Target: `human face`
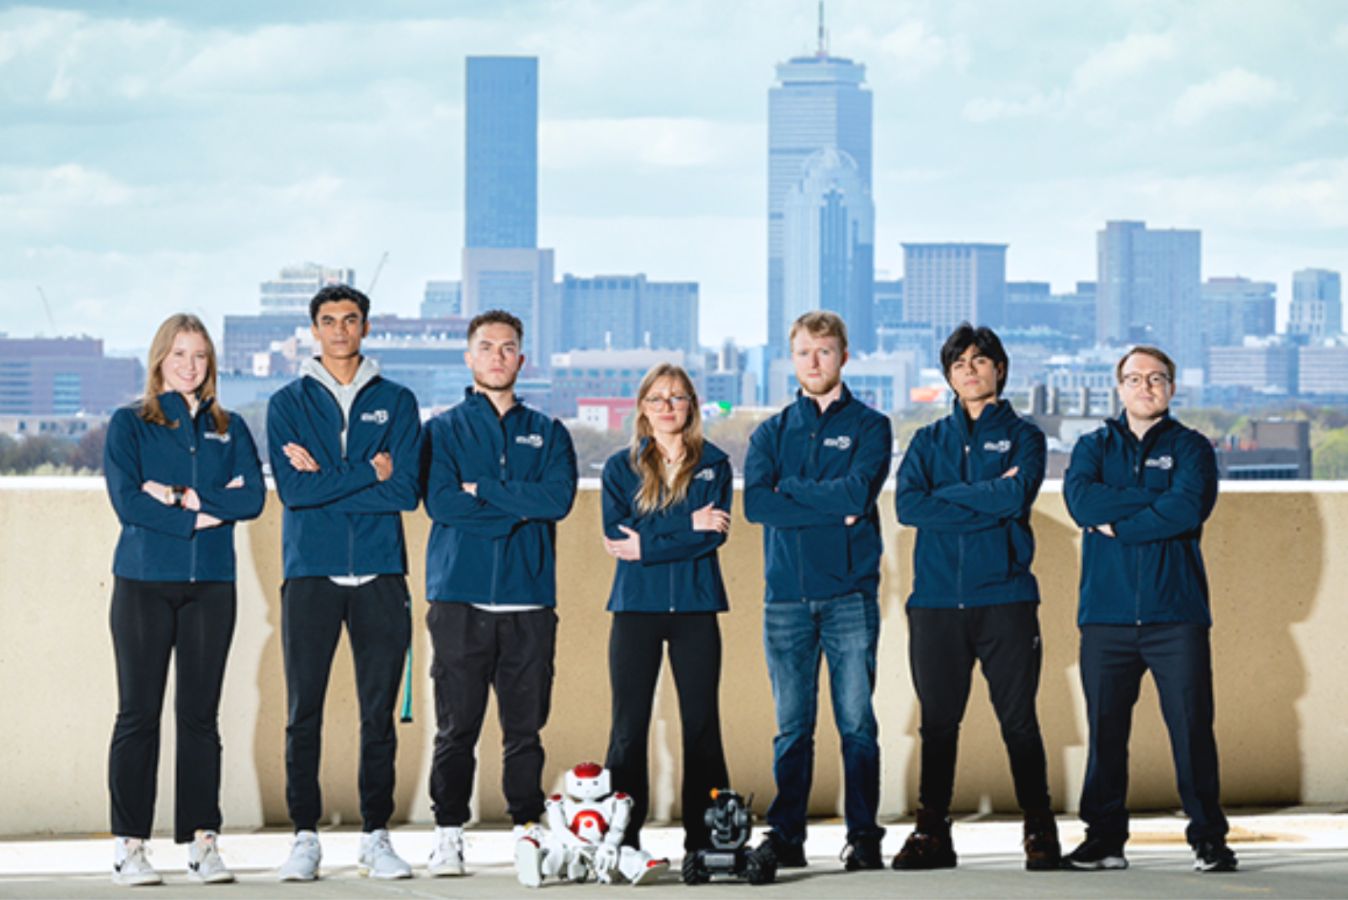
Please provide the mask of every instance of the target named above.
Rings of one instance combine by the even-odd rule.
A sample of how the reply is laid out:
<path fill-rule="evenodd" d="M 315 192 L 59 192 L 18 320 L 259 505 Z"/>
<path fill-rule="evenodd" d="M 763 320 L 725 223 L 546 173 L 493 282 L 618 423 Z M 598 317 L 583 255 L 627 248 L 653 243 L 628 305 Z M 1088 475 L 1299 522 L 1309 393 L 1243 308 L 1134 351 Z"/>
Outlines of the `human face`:
<path fill-rule="evenodd" d="M 840 339 L 833 336 L 817 336 L 802 328 L 798 330 L 791 340 L 791 349 L 796 378 L 806 394 L 817 397 L 829 394 L 840 384 L 841 370 L 848 358 L 847 352 L 842 349 Z"/>
<path fill-rule="evenodd" d="M 319 308 L 317 316 L 311 327 L 313 336 L 320 346 L 322 358 L 329 360 L 349 360 L 359 356 L 362 339 L 369 333 L 369 323 L 363 317 L 359 306 L 350 299 L 323 303 Z"/>
<path fill-rule="evenodd" d="M 472 336 L 469 347 L 465 354 L 465 361 L 472 372 L 475 384 L 482 390 L 503 391 L 512 389 L 525 359 L 520 351 L 519 338 L 514 328 L 505 323 L 489 323 L 479 327 Z"/>
<path fill-rule="evenodd" d="M 946 376 L 961 402 L 966 406 L 973 404 L 984 404 L 996 400 L 998 382 L 1003 372 L 1002 367 L 985 354 L 974 344 L 970 344 L 951 364 Z"/>
<path fill-rule="evenodd" d="M 159 367 L 164 388 L 188 396 L 194 396 L 206 378 L 209 367 L 209 353 L 205 337 L 199 333 L 190 331 L 180 331 L 174 338 L 169 352 Z"/>
<path fill-rule="evenodd" d="M 1158 419 L 1167 412 L 1175 387 L 1164 364 L 1150 355 L 1134 352 L 1125 361 L 1117 390 L 1124 407 L 1131 419 L 1146 421 Z"/>
<path fill-rule="evenodd" d="M 681 433 L 684 429 L 691 413 L 691 396 L 679 379 L 671 378 L 661 378 L 656 381 L 641 402 L 641 412 L 657 434 L 673 435 Z"/>

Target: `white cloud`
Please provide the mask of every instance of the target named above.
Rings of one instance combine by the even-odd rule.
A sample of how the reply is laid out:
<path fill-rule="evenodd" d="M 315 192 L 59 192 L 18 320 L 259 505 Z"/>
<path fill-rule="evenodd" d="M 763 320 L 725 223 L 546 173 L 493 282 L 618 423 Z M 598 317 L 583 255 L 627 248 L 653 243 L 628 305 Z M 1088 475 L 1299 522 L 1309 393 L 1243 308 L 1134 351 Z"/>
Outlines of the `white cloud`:
<path fill-rule="evenodd" d="M 547 169 L 565 170 L 637 165 L 658 168 L 685 168 L 732 165 L 758 158 L 764 143 L 762 128 L 755 126 L 693 118 L 633 117 L 584 119 L 544 120 L 540 125 L 540 163 Z"/>
<path fill-rule="evenodd" d="M 1172 118 L 1181 125 L 1193 125 L 1212 115 L 1236 109 L 1263 107 L 1279 97 L 1282 92 L 1277 83 L 1269 78 L 1236 66 L 1205 81 L 1187 88 L 1176 100 L 1171 111 Z"/>
<path fill-rule="evenodd" d="M 1158 63 L 1172 59 L 1176 54 L 1176 39 L 1169 33 L 1156 34 L 1137 33 L 1129 35 L 1123 39 L 1106 45 L 1079 65 L 1071 76 L 1072 94 L 1080 94 L 1113 84 L 1122 79 L 1144 74 Z"/>
<path fill-rule="evenodd" d="M 830 48 L 833 52 L 871 64 L 885 65 L 888 72 L 901 80 L 915 79 L 946 66 L 961 71 L 968 67 L 970 54 L 967 43 L 961 36 L 945 37 L 935 32 L 925 22 L 910 19 L 886 32 L 879 33 L 861 28 L 849 29 L 830 42 Z"/>
<path fill-rule="evenodd" d="M 1338 47 L 1348 49 L 1348 22 L 1339 26 L 1334 33 L 1334 42 Z"/>
<path fill-rule="evenodd" d="M 1010 99 L 978 97 L 967 100 L 962 110 L 962 117 L 968 122 L 979 124 L 1021 118 L 1030 118 L 1060 113 L 1066 109 L 1066 97 L 1060 90 L 1047 94 L 1033 93 L 1021 99 Z"/>

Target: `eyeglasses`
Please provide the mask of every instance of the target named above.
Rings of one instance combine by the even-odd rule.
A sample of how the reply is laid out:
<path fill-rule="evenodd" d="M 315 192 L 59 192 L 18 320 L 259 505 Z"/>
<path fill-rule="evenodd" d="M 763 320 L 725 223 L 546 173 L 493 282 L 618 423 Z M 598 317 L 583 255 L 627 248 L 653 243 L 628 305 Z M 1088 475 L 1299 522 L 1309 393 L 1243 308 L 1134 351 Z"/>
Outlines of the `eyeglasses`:
<path fill-rule="evenodd" d="M 1139 373 L 1130 373 L 1125 375 L 1120 379 L 1122 384 L 1131 389 L 1140 388 L 1144 383 L 1150 387 L 1163 387 L 1171 383 L 1171 379 L 1168 374 L 1161 372 L 1154 372 L 1147 375 Z"/>
<path fill-rule="evenodd" d="M 655 395 L 651 395 L 643 398 L 643 403 L 650 408 L 657 409 L 668 405 L 671 409 L 687 407 L 691 401 L 691 397 L 687 395 L 674 395 L 666 397 Z"/>

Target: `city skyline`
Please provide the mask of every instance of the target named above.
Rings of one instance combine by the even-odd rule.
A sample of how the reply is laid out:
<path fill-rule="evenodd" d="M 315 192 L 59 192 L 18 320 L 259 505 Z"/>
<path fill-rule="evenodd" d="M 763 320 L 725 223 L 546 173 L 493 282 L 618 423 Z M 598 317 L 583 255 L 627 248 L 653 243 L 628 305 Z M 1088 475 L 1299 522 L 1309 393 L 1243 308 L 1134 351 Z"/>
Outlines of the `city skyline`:
<path fill-rule="evenodd" d="M 178 307 L 201 311 L 217 329 L 224 313 L 252 308 L 258 284 L 284 266 L 309 259 L 354 269 L 363 288 L 388 250 L 374 300 L 382 312 L 414 314 L 428 280 L 456 277 L 463 238 L 463 57 L 479 54 L 536 54 L 540 61 L 539 246 L 556 247 L 556 274 L 644 273 L 653 280 L 698 281 L 704 302 L 700 338 L 711 347 L 728 335 L 752 344 L 765 338 L 767 284 L 764 233 L 766 103 L 776 65 L 815 49 L 815 3 L 657 6 L 516 4 L 456 7 L 458 18 L 438 20 L 432 4 L 404 3 L 389 17 L 346 3 L 288 5 L 283 20 L 256 3 L 209 11 L 155 2 L 120 4 L 114 17 L 83 11 L 88 3 L 0 11 L 0 210 L 0 329 L 15 335 L 89 332 L 117 349 L 144 347 L 154 322 Z M 1279 321 L 1285 319 L 1296 269 L 1348 269 L 1348 115 L 1333 88 L 1348 52 L 1348 13 L 1329 3 L 1224 5 L 1197 2 L 1179 9 L 1106 3 L 1087 21 L 1062 21 L 1051 4 L 945 8 L 854 1 L 829 4 L 829 52 L 864 64 L 875 113 L 876 276 L 901 275 L 901 242 L 1007 242 L 1007 279 L 1050 281 L 1057 292 L 1094 277 L 1094 234 L 1110 219 L 1144 219 L 1150 227 L 1203 230 L 1203 278 L 1241 275 L 1278 284 Z M 40 284 L 52 304 L 54 327 L 35 294 Z"/>

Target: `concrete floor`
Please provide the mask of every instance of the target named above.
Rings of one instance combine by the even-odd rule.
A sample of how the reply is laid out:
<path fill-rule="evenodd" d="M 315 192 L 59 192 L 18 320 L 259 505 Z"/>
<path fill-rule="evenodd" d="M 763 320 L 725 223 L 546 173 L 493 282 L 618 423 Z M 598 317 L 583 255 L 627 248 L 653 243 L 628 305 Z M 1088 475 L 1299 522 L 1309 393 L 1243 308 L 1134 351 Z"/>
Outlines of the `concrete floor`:
<path fill-rule="evenodd" d="M 813 823 L 807 845 L 810 867 L 783 872 L 777 884 L 759 887 L 722 882 L 697 888 L 718 897 L 948 897 L 952 898 L 1049 897 L 1249 897 L 1348 898 L 1348 811 L 1288 810 L 1232 815 L 1231 844 L 1241 856 L 1240 873 L 1202 874 L 1191 871 L 1192 857 L 1183 840 L 1183 820 L 1170 815 L 1135 818 L 1127 871 L 1092 873 L 1028 873 L 1022 870 L 1017 820 L 973 818 L 957 821 L 954 832 L 960 868 L 928 873 L 844 873 L 837 859 L 845 831 L 839 823 Z M 165 877 L 165 885 L 137 892 L 153 897 L 198 897 L 203 890 L 238 898 L 471 897 L 519 896 L 527 892 L 514 878 L 509 832 L 486 829 L 470 831 L 466 850 L 471 874 L 463 878 L 429 879 L 421 868 L 432 844 L 429 828 L 410 827 L 394 830 L 394 847 L 418 868 L 417 878 L 396 882 L 377 882 L 357 877 L 354 866 L 359 834 L 349 829 L 324 833 L 323 879 L 312 884 L 278 884 L 271 873 L 287 853 L 289 835 L 283 832 L 227 833 L 221 839 L 222 854 L 240 879 L 235 885 L 207 888 L 187 882 L 184 874 L 185 850 L 160 837 L 152 842 L 152 861 Z M 120 897 L 127 891 L 110 883 L 111 840 L 104 836 L 0 840 L 0 897 L 69 898 Z M 639 887 L 546 883 L 549 896 L 585 897 L 638 894 L 643 897 L 684 896 L 686 889 L 673 873 L 657 884 Z M 681 851 L 681 831 L 649 827 L 643 834 L 647 849 L 678 861 Z M 886 857 L 897 851 L 911 825 L 906 822 L 892 825 L 885 840 Z M 1060 821 L 1066 850 L 1081 838 L 1080 824 L 1065 816 Z"/>

